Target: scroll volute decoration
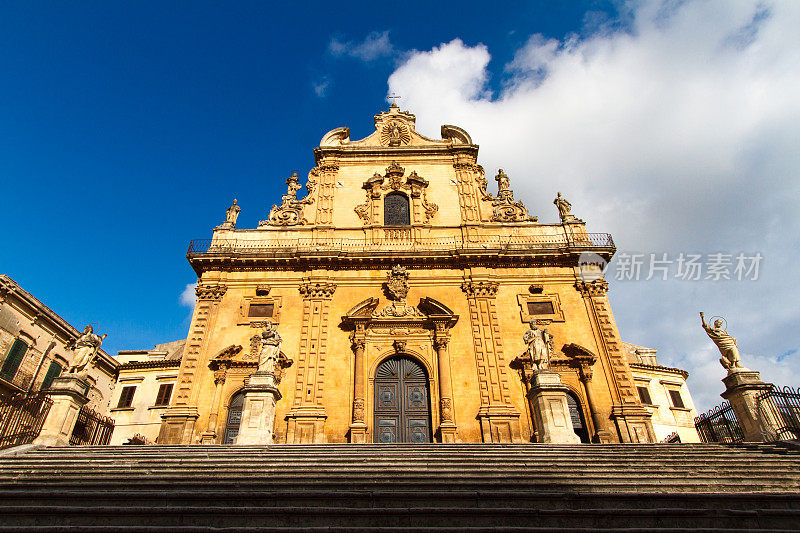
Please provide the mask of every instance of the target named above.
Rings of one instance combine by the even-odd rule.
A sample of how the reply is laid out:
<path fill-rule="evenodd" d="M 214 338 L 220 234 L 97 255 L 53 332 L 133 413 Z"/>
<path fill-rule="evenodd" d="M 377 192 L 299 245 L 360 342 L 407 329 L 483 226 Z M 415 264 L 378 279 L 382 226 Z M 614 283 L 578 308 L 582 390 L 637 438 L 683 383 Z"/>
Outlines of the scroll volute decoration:
<path fill-rule="evenodd" d="M 297 174 L 293 173 L 286 181 L 287 187 L 287 193 L 283 195 L 281 205 L 273 205 L 267 221 L 260 221 L 259 226 L 269 225 L 278 226 L 284 226 L 303 225 L 308 224 L 307 220 L 302 216 L 303 207 L 314 202 L 311 196 L 315 182 L 309 179 L 306 186 L 309 195 L 301 199 L 297 199 L 297 194 L 301 187 Z"/>
<path fill-rule="evenodd" d="M 377 172 L 371 177 L 365 181 L 362 187 L 366 192 L 366 198 L 364 202 L 356 206 L 354 210 L 364 225 L 375 224 L 379 223 L 381 200 L 390 192 L 401 191 L 407 193 L 411 200 L 413 217 L 412 222 L 428 224 L 433 217 L 438 211 L 438 205 L 432 202 L 428 202 L 426 192 L 429 182 L 413 171 L 406 176 L 404 168 L 399 165 L 396 161 L 392 161 L 390 165 L 386 168 L 383 175 Z"/>

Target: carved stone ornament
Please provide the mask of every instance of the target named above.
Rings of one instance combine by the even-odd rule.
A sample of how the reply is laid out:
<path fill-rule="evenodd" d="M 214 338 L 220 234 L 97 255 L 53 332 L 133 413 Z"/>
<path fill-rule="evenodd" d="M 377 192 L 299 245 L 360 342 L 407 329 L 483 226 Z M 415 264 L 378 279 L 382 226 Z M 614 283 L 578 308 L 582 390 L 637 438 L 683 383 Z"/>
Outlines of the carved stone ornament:
<path fill-rule="evenodd" d="M 517 222 L 536 221 L 539 219 L 528 214 L 527 208 L 520 201 L 514 201 L 513 192 L 510 188 L 510 179 L 501 168 L 495 178 L 498 184 L 498 193 L 497 197 L 491 199 L 494 209 L 491 221 L 504 222 Z"/>
<path fill-rule="evenodd" d="M 362 187 L 366 192 L 366 200 L 362 203 L 355 206 L 354 210 L 365 226 L 372 222 L 372 216 L 377 206 L 376 202 L 380 200 L 386 191 L 406 191 L 413 201 L 420 201 L 425 216 L 424 223 L 428 224 L 438 211 L 438 205 L 427 200 L 426 191 L 430 183 L 413 171 L 405 177 L 405 169 L 399 165 L 393 160 L 385 170 L 384 176 L 377 172 L 365 181 Z"/>
<path fill-rule="evenodd" d="M 497 282 L 489 281 L 466 281 L 461 284 L 461 289 L 466 293 L 468 297 L 493 297 L 496 295 L 499 285 Z"/>
<path fill-rule="evenodd" d="M 278 226 L 304 225 L 308 223 L 306 219 L 302 217 L 302 211 L 304 206 L 313 202 L 311 195 L 311 191 L 313 187 L 313 181 L 308 181 L 307 188 L 310 194 L 301 200 L 297 198 L 297 193 L 301 187 L 296 173 L 294 173 L 286 180 L 287 188 L 287 193 L 282 196 L 282 202 L 280 206 L 274 205 L 270 212 L 268 221 L 260 221 L 259 226 L 269 225 Z"/>
<path fill-rule="evenodd" d="M 409 291 L 409 274 L 405 268 L 398 264 L 393 267 L 391 271 L 387 276 L 386 287 L 388 297 L 393 300 L 401 301 L 405 299 Z"/>
<path fill-rule="evenodd" d="M 387 276 L 387 280 L 385 286 L 387 296 L 392 302 L 380 310 L 373 313 L 373 317 L 389 318 L 412 317 L 424 317 L 425 315 L 414 306 L 408 305 L 405 301 L 409 291 L 409 285 L 408 281 L 409 275 L 408 271 L 400 265 L 395 265 Z"/>
<path fill-rule="evenodd" d="M 220 284 L 201 284 L 196 287 L 196 295 L 199 300 L 210 300 L 217 301 L 221 299 L 225 293 L 227 289 L 226 285 Z"/>
<path fill-rule="evenodd" d="M 364 399 L 360 398 L 355 398 L 353 404 L 353 416 L 354 422 L 364 422 L 365 418 L 365 403 Z"/>
<path fill-rule="evenodd" d="M 393 347 L 395 351 L 395 353 L 402 353 L 405 351 L 406 345 L 406 341 L 396 340 L 393 343 Z"/>
<path fill-rule="evenodd" d="M 299 292 L 304 298 L 313 299 L 327 299 L 331 298 L 337 287 L 337 285 L 332 283 L 304 283 L 299 286 Z"/>
<path fill-rule="evenodd" d="M 452 402 L 451 398 L 444 397 L 440 399 L 440 413 L 442 421 L 453 422 L 452 413 Z"/>
<path fill-rule="evenodd" d="M 270 285 L 262 284 L 257 286 L 255 292 L 257 296 L 266 296 L 270 293 L 271 289 Z"/>
<path fill-rule="evenodd" d="M 410 142 L 410 135 L 408 126 L 402 120 L 389 120 L 382 125 L 381 132 L 381 144 L 387 146 L 396 146 L 405 145 Z"/>
<path fill-rule="evenodd" d="M 603 296 L 609 291 L 609 285 L 607 281 L 603 279 L 597 279 L 589 282 L 578 281 L 575 285 L 576 289 L 584 295 L 593 296 Z"/>

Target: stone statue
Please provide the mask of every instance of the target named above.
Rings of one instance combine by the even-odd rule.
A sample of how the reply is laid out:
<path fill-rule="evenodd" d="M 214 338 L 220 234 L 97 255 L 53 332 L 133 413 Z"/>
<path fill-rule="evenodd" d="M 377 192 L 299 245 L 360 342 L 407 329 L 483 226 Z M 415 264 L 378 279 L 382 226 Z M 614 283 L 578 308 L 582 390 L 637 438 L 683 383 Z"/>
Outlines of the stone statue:
<path fill-rule="evenodd" d="M 81 373 L 91 363 L 100 347 L 107 334 L 100 336 L 93 333 L 93 326 L 87 325 L 80 336 L 76 339 L 73 345 L 73 356 L 68 373 Z"/>
<path fill-rule="evenodd" d="M 502 196 L 502 193 L 510 189 L 510 180 L 508 176 L 504 173 L 503 169 L 499 169 L 497 176 L 495 178 L 498 184 L 498 196 Z"/>
<path fill-rule="evenodd" d="M 275 373 L 276 362 L 278 361 L 282 339 L 270 320 L 265 320 L 265 329 L 261 335 L 261 350 L 259 354 L 259 359 L 257 372 L 262 373 Z"/>
<path fill-rule="evenodd" d="M 720 364 L 730 373 L 740 370 L 747 370 L 741 364 L 741 360 L 736 339 L 726 331 L 722 329 L 723 323 L 722 319 L 715 320 L 712 328 L 705 322 L 704 313 L 700 311 L 701 325 L 709 337 L 717 346 L 722 356 L 719 360 Z"/>
<path fill-rule="evenodd" d="M 235 198 L 232 204 L 226 211 L 226 221 L 224 225 L 231 228 L 235 228 L 237 219 L 241 209 L 237 204 L 237 200 Z"/>
<path fill-rule="evenodd" d="M 523 341 L 528 345 L 528 352 L 533 365 L 533 370 L 549 370 L 552 350 L 552 342 L 553 336 L 548 332 L 546 328 L 538 329 L 536 320 L 532 319 L 529 323 L 530 329 L 523 335 Z"/>
<path fill-rule="evenodd" d="M 560 218 L 562 222 L 576 220 L 575 216 L 571 214 L 571 204 L 565 198 L 561 196 L 561 192 L 558 192 L 556 197 L 553 203 L 558 209 Z"/>

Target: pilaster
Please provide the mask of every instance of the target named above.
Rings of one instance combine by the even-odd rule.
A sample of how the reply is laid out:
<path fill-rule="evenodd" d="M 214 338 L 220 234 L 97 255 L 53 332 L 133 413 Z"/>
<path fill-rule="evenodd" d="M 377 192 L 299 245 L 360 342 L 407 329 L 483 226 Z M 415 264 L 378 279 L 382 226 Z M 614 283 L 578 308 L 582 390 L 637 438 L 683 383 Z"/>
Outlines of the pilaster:
<path fill-rule="evenodd" d="M 331 283 L 310 281 L 300 285 L 299 290 L 303 298 L 303 311 L 301 327 L 301 334 L 295 394 L 292 408 L 287 415 L 288 426 L 287 431 L 287 443 L 318 443 L 325 442 L 324 423 L 327 417 L 323 401 L 325 370 L 329 334 L 328 325 L 331 299 L 337 285 Z"/>
<path fill-rule="evenodd" d="M 462 283 L 461 287 L 468 298 L 474 350 L 477 366 L 480 398 L 481 406 L 477 415 L 480 422 L 484 442 L 521 442 L 521 435 L 519 420 L 520 413 L 513 407 L 508 379 L 508 366 L 503 357 L 503 344 L 498 319 L 495 299 L 499 286 L 498 282 L 469 280 Z"/>

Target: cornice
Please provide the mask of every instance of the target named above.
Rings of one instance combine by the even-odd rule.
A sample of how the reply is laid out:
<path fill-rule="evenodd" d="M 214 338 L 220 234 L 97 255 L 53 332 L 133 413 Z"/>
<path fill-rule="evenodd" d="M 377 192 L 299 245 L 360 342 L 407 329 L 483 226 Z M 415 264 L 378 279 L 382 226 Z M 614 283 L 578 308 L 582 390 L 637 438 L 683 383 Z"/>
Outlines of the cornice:
<path fill-rule="evenodd" d="M 681 375 L 684 379 L 688 378 L 689 372 L 685 370 L 677 368 L 658 365 L 651 365 L 640 363 L 629 362 L 629 368 L 636 369 L 652 371 L 657 371 L 670 373 L 677 374 Z"/>
<path fill-rule="evenodd" d="M 168 368 L 179 367 L 181 363 L 181 359 L 175 359 L 173 360 L 138 361 L 133 361 L 126 363 L 122 363 L 118 368 L 120 372 L 128 370 L 160 368 Z"/>

